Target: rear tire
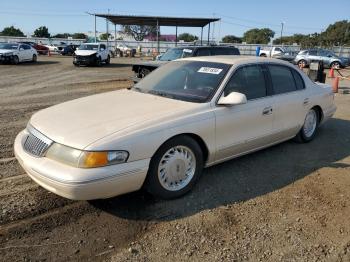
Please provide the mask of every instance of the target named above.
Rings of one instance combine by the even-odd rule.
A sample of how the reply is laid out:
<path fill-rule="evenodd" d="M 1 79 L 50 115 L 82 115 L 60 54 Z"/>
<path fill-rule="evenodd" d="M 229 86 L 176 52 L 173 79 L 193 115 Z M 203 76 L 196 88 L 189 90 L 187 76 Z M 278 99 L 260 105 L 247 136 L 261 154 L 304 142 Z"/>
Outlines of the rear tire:
<path fill-rule="evenodd" d="M 197 182 L 202 172 L 203 166 L 203 154 L 200 147 L 196 141 L 187 136 L 178 136 L 166 142 L 160 147 L 152 158 L 145 183 L 146 190 L 155 196 L 164 199 L 172 199 L 180 197 L 189 192 Z"/>
<path fill-rule="evenodd" d="M 260 57 L 267 57 L 267 55 L 265 54 L 261 54 Z"/>
<path fill-rule="evenodd" d="M 300 143 L 307 143 L 313 140 L 316 135 L 319 126 L 320 118 L 319 112 L 315 108 L 311 108 L 306 115 L 304 123 L 301 129 L 298 134 L 295 138 L 296 141 Z"/>

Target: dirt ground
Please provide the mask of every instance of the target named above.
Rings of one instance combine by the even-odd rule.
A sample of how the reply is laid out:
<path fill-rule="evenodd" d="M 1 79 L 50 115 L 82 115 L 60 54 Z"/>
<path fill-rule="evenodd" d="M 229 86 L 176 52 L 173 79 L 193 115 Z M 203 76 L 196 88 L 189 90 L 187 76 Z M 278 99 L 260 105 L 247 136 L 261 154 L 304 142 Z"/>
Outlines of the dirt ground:
<path fill-rule="evenodd" d="M 71 99 L 130 86 L 131 68 L 132 59 L 113 59 L 111 66 L 98 68 L 74 68 L 69 57 L 39 57 L 38 64 L 0 65 L 0 261 L 225 261 L 350 261 L 350 102 L 350 95 L 337 94 L 335 98 L 338 110 L 334 118 L 320 128 L 317 138 L 309 144 L 298 144 L 291 141 L 206 169 L 199 183 L 191 193 L 180 199 L 169 201 L 156 200 L 142 191 L 106 200 L 76 202 L 64 199 L 44 190 L 29 179 L 14 158 L 12 146 L 15 136 L 26 124 L 32 114 L 38 110 Z M 342 87 L 350 88 L 350 82 L 341 82 Z"/>

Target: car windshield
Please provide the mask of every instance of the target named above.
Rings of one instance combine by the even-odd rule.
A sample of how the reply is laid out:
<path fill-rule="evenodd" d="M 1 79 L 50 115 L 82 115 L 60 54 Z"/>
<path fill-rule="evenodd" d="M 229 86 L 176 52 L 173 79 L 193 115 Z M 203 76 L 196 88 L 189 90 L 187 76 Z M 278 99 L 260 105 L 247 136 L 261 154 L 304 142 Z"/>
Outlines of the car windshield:
<path fill-rule="evenodd" d="M 0 43 L 0 49 L 7 49 L 16 50 L 18 48 L 18 44 L 1 43 Z"/>
<path fill-rule="evenodd" d="M 207 102 L 215 92 L 231 66 L 227 64 L 210 62 L 190 61 L 176 61 L 167 64 L 159 68 L 150 74 L 134 86 L 133 90 L 137 91 L 184 101 L 200 103 Z"/>
<path fill-rule="evenodd" d="M 98 45 L 88 45 L 84 44 L 80 46 L 79 49 L 80 50 L 98 50 Z"/>
<path fill-rule="evenodd" d="M 159 60 L 162 61 L 170 61 L 178 59 L 192 56 L 193 51 L 192 49 L 182 48 L 172 48 L 167 51 L 161 56 Z"/>

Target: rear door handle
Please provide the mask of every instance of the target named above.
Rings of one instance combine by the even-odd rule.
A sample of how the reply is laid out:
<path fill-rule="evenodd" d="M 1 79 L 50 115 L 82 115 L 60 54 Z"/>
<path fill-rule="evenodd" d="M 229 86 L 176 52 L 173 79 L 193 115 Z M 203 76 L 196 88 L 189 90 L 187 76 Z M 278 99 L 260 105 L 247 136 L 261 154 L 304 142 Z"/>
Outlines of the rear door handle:
<path fill-rule="evenodd" d="M 269 107 L 264 108 L 262 114 L 265 115 L 271 115 L 273 111 L 272 107 L 271 106 Z"/>

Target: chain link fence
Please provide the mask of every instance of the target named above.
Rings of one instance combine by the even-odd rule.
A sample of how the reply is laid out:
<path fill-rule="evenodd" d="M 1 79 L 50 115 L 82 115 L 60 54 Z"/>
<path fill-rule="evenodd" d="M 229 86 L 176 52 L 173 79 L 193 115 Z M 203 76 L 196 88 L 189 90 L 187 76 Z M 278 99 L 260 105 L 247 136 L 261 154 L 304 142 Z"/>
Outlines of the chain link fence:
<path fill-rule="evenodd" d="M 86 41 L 85 40 L 77 39 L 46 38 L 42 38 L 12 37 L 0 36 L 0 42 L 13 42 L 28 41 L 45 44 L 60 44 L 60 42 L 75 44 L 80 44 Z M 136 41 L 114 40 L 108 41 L 108 42 L 108 46 L 113 49 L 119 44 L 124 44 L 132 48 L 138 49 L 140 46 L 143 54 L 151 53 L 156 50 L 157 50 L 158 44 L 156 41 L 146 41 L 140 42 Z M 233 45 L 237 47 L 242 55 L 250 55 L 255 56 L 257 47 L 259 46 L 263 49 L 268 49 L 272 48 L 272 45 L 268 45 L 248 44 L 232 44 L 218 43 L 224 45 Z M 340 46 L 335 46 L 330 48 L 336 55 L 350 58 L 350 47 Z M 274 46 L 282 47 L 290 52 L 295 53 L 299 52 L 301 50 L 301 46 L 297 45 L 273 45 Z M 176 46 L 175 42 L 160 42 L 160 53 L 164 53 L 167 49 L 172 48 Z M 178 42 L 177 46 L 187 46 L 195 44 L 191 43 Z M 197 41 L 196 44 L 199 45 L 201 41 Z M 206 41 L 203 41 L 203 44 L 206 44 Z M 100 41 L 103 42 L 107 42 L 107 41 Z"/>

